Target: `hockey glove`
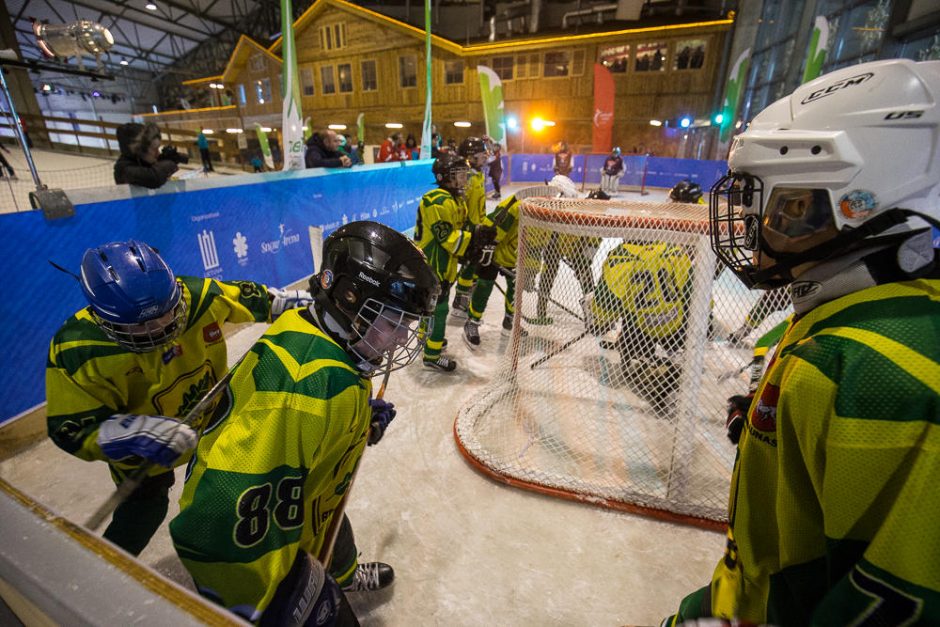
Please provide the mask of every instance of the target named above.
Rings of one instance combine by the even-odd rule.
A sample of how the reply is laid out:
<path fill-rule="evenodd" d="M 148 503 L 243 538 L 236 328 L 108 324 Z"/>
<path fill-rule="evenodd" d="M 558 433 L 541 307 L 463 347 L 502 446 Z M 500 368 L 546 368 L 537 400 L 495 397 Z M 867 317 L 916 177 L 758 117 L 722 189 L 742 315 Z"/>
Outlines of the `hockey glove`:
<path fill-rule="evenodd" d="M 495 226 L 481 224 L 476 226 L 471 235 L 470 241 L 465 254 L 465 260 L 471 264 L 481 266 L 487 266 L 492 260 L 492 256 L 496 246 L 495 240 L 497 231 Z"/>
<path fill-rule="evenodd" d="M 727 437 L 733 444 L 737 445 L 739 441 L 744 425 L 747 419 L 747 413 L 753 399 L 753 394 L 745 396 L 743 395 L 736 395 L 728 398 L 726 426 Z"/>
<path fill-rule="evenodd" d="M 300 307 L 307 307 L 313 302 L 312 295 L 307 290 L 283 290 L 275 288 L 268 288 L 269 296 L 271 299 L 271 320 L 274 321 L 286 310 Z"/>
<path fill-rule="evenodd" d="M 367 444 L 370 446 L 377 444 L 382 438 L 386 429 L 395 417 L 397 413 L 393 404 L 382 399 L 370 399 L 369 403 L 372 409 L 372 416 L 370 430 Z"/>
<path fill-rule="evenodd" d="M 121 461 L 136 457 L 169 468 L 173 467 L 174 462 L 183 454 L 195 447 L 197 440 L 197 435 L 193 429 L 172 418 L 156 416 L 125 414 L 117 414 L 100 424 L 97 442 L 103 453 L 112 460 Z"/>

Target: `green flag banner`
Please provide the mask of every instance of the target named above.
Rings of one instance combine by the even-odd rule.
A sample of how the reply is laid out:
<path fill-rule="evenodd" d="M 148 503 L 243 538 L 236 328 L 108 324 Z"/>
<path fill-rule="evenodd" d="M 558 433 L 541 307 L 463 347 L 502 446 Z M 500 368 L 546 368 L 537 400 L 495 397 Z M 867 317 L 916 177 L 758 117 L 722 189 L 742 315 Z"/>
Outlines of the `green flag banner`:
<path fill-rule="evenodd" d="M 722 105 L 722 121 L 720 127 L 720 141 L 724 142 L 728 141 L 735 126 L 737 111 L 748 71 L 751 49 L 747 48 L 740 55 L 730 71 L 725 92 L 725 96 Z"/>
<path fill-rule="evenodd" d="M 813 32 L 811 36 L 803 75 L 801 83 L 805 83 L 819 77 L 828 52 L 829 28 L 827 19 L 823 16 L 816 16 Z"/>
<path fill-rule="evenodd" d="M 422 135 L 420 151 L 420 159 L 427 159 L 431 157 L 432 116 L 432 70 L 431 37 L 431 4 L 430 0 L 425 0 L 425 29 L 426 33 L 425 37 L 426 57 L 426 95 L 425 112 L 422 129 Z"/>
<path fill-rule="evenodd" d="M 292 23 L 292 7 L 291 0 L 281 0 L 282 44 L 283 53 L 282 94 L 283 99 L 282 116 L 282 128 L 284 163 L 283 170 L 292 170 L 305 169 L 301 105 L 296 53 Z"/>
<path fill-rule="evenodd" d="M 478 73 L 487 135 L 495 142 L 504 147 L 506 146 L 505 138 L 506 132 L 504 117 L 504 100 L 500 77 L 490 68 L 479 64 L 476 69 Z"/>
<path fill-rule="evenodd" d="M 364 113 L 360 112 L 357 117 L 357 142 L 361 144 L 364 143 L 365 126 L 364 121 Z"/>
<path fill-rule="evenodd" d="M 259 142 L 266 166 L 270 169 L 274 170 L 274 163 L 268 140 L 267 135 L 260 124 L 255 123 L 257 137 Z"/>
<path fill-rule="evenodd" d="M 304 119 L 303 126 L 303 137 L 305 142 L 313 134 L 313 130 L 311 120 L 309 116 Z"/>

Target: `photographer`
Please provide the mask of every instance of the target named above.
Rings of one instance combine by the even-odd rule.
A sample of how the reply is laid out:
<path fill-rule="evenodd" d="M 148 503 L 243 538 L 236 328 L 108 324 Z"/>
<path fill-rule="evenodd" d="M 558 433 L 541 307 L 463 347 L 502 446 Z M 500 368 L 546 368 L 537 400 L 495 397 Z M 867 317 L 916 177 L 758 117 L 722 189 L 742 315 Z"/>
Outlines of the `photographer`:
<path fill-rule="evenodd" d="M 132 184 L 154 189 L 161 187 L 178 168 L 178 164 L 188 162 L 188 156 L 180 154 L 174 146 L 167 146 L 160 150 L 161 139 L 159 127 L 152 123 L 143 124 L 129 123 L 118 127 L 116 132 L 121 154 L 113 169 L 116 184 Z"/>

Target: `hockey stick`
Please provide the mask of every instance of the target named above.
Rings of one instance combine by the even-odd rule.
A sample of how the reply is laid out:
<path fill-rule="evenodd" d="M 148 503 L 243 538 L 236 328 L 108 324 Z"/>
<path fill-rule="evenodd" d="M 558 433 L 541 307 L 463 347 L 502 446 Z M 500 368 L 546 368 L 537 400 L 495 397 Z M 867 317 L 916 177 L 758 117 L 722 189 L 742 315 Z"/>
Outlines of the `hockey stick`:
<path fill-rule="evenodd" d="M 589 330 L 585 330 L 577 336 L 566 342 L 558 348 L 548 353 L 531 364 L 529 369 L 533 369 L 557 355 L 565 351 L 571 346 L 590 334 Z"/>
<path fill-rule="evenodd" d="M 547 301 L 553 304 L 583 323 L 584 319 L 582 315 L 577 314 L 576 312 L 549 296 L 545 296 Z M 516 277 L 515 273 L 505 268 L 501 267 L 499 271 L 504 277 L 515 279 Z M 502 292 L 505 297 L 506 294 L 504 290 L 498 285 L 500 284 L 494 282 L 498 289 Z"/>
<path fill-rule="evenodd" d="M 95 532 L 103 523 L 141 484 L 155 464 L 154 462 L 146 462 L 139 466 L 122 481 L 108 499 L 87 519 L 84 526 Z M 234 366 L 222 377 L 215 384 L 189 412 L 179 421 L 180 425 L 190 426 L 201 417 L 226 387 L 232 377 L 235 370 L 245 357 L 244 354 Z M 245 352 L 245 356 L 251 351 Z"/>
<path fill-rule="evenodd" d="M 328 570 L 346 506 L 353 486 L 362 464 L 361 456 L 347 485 L 345 494 L 337 507 L 333 512 L 329 527 L 327 531 L 326 540 L 319 553 L 318 559 Z M 391 370 L 391 352 L 388 356 L 388 366 L 385 371 L 381 385 L 375 396 L 377 400 L 383 398 Z M 368 431 L 366 436 L 368 440 Z"/>

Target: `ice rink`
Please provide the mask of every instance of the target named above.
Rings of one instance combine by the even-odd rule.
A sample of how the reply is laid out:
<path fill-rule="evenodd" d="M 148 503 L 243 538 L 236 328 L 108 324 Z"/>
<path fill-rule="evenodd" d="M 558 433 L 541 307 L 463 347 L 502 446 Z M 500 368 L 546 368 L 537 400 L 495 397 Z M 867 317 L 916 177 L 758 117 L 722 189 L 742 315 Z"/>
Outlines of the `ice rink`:
<path fill-rule="evenodd" d="M 396 569 L 396 581 L 388 591 L 349 595 L 362 625 L 582 625 L 586 626 L 653 625 L 675 610 L 683 595 L 705 584 L 722 553 L 725 538 L 721 534 L 543 496 L 493 482 L 471 468 L 457 450 L 452 430 L 459 408 L 487 390 L 509 340 L 501 335 L 502 295 L 494 289 L 481 330 L 482 348 L 472 353 L 461 339 L 462 320 L 449 319 L 447 353 L 458 361 L 458 370 L 451 374 L 431 372 L 418 363 L 392 374 L 385 398 L 395 403 L 399 413 L 379 445 L 367 448 L 347 511 L 355 529 L 361 561 L 386 561 Z M 82 523 L 114 490 L 105 464 L 84 462 L 69 456 L 47 440 L 0 464 L 0 477 L 68 519 Z M 177 582 L 192 585 L 173 552 L 165 524 L 139 559 Z M 264 331 L 267 325 L 248 325 L 229 337 L 229 359 L 235 362 Z M 624 194 L 625 199 L 660 200 L 666 195 L 661 190 L 650 195 Z M 182 471 L 178 469 L 174 497 L 181 492 Z M 168 520 L 179 510 L 173 498 Z"/>

